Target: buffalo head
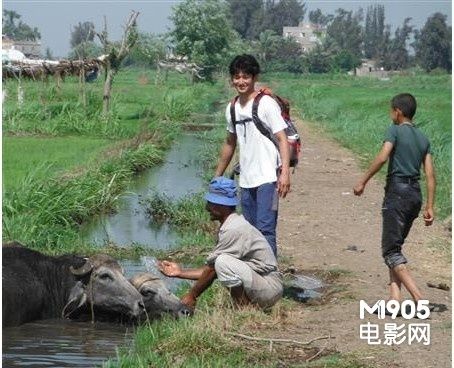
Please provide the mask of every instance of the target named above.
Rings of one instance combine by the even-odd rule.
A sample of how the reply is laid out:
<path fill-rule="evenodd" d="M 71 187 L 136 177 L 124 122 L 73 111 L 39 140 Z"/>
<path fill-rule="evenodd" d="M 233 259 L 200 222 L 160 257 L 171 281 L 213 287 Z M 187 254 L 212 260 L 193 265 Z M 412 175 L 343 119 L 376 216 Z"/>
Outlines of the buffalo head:
<path fill-rule="evenodd" d="M 140 317 L 144 312 L 144 307 L 141 295 L 128 281 L 125 277 L 122 269 L 118 262 L 109 256 L 105 255 L 96 255 L 87 259 L 83 265 L 77 268 L 71 266 L 70 271 L 78 280 L 75 286 L 71 289 L 68 301 L 62 312 L 63 317 L 69 318 L 83 307 L 87 307 L 93 311 L 115 315 L 123 315 L 134 319 Z"/>
<path fill-rule="evenodd" d="M 140 273 L 135 275 L 130 279 L 130 283 L 139 291 L 143 298 L 145 309 L 150 319 L 151 318 L 159 318 L 165 313 L 169 313 L 175 317 L 186 317 L 192 314 L 192 310 L 185 305 L 173 294 L 169 291 L 162 280 L 157 276 L 150 273 Z"/>

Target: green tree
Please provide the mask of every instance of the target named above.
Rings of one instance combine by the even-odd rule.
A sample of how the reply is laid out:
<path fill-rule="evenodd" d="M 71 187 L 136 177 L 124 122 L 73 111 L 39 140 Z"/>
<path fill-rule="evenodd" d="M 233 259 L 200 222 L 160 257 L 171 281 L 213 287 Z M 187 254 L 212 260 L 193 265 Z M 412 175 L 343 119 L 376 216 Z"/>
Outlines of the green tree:
<path fill-rule="evenodd" d="M 266 64 L 270 59 L 272 54 L 279 45 L 281 39 L 274 31 L 270 30 L 266 30 L 261 33 L 258 40 L 255 44 L 255 49 L 258 56 L 258 60 L 262 67 L 266 69 Z"/>
<path fill-rule="evenodd" d="M 295 39 L 291 38 L 286 38 L 279 35 L 279 41 L 277 46 L 271 52 L 269 56 L 268 67 L 267 65 L 268 70 L 277 71 L 285 71 L 295 73 L 301 73 L 305 70 L 302 57 L 303 54 L 301 46 Z"/>
<path fill-rule="evenodd" d="M 222 0 L 187 0 L 173 7 L 173 13 L 170 18 L 173 22 L 174 28 L 170 34 L 178 55 L 187 56 L 190 61 L 195 63 L 204 68 L 203 73 L 206 77 L 210 78 L 213 72 L 226 64 L 229 53 L 229 45 L 238 37 L 231 24 L 228 15 L 228 6 L 226 2 Z"/>
<path fill-rule="evenodd" d="M 259 62 L 263 70 L 268 71 L 287 71 L 297 73 L 303 72 L 302 55 L 302 50 L 301 45 L 292 38 L 288 38 L 278 35 L 273 30 L 266 30 L 261 33 L 258 40 L 254 44 L 253 54 L 256 54 Z"/>
<path fill-rule="evenodd" d="M 101 47 L 94 42 L 94 38 L 96 34 L 94 24 L 88 21 L 80 22 L 72 28 L 70 38 L 70 42 L 71 50 L 68 56 L 71 59 L 83 59 L 96 57 L 101 55 L 102 51 Z"/>
<path fill-rule="evenodd" d="M 402 26 L 397 28 L 393 39 L 390 39 L 389 26 L 384 34 L 384 38 L 386 41 L 383 45 L 383 50 L 380 59 L 381 60 L 380 64 L 387 70 L 401 70 L 406 68 L 409 66 L 410 60 L 407 44 L 413 31 L 413 26 L 409 24 L 412 18 L 406 18 Z"/>
<path fill-rule="evenodd" d="M 333 19 L 333 15 L 327 14 L 329 15 L 324 15 L 320 9 L 316 9 L 315 11 L 310 11 L 309 14 L 309 21 L 314 24 L 316 24 L 324 27 L 328 25 L 332 20 Z"/>
<path fill-rule="evenodd" d="M 233 27 L 243 39 L 256 39 L 258 36 L 262 28 L 262 24 L 264 7 L 263 0 L 250 0 L 246 1 L 242 0 L 227 0 L 231 17 Z"/>
<path fill-rule="evenodd" d="M 331 67 L 332 71 L 346 72 L 352 70 L 361 63 L 361 59 L 346 50 L 341 50 L 331 55 Z"/>
<path fill-rule="evenodd" d="M 28 25 L 24 23 L 20 20 L 21 16 L 17 12 L 4 9 L 3 11 L 2 24 L 2 33 L 15 40 L 21 40 L 36 41 L 41 39 L 41 35 L 36 26 L 32 28 Z"/>
<path fill-rule="evenodd" d="M 385 21 L 384 6 L 379 4 L 375 4 L 377 5 L 372 5 L 367 8 L 365 24 L 364 31 L 364 54 L 366 58 L 376 58 L 380 55 L 380 50 L 379 48 L 382 44 L 384 35 L 385 27 Z"/>
<path fill-rule="evenodd" d="M 83 42 L 79 44 L 75 47 L 69 52 L 68 57 L 71 60 L 75 60 L 91 58 L 99 57 L 103 52 L 103 48 L 99 45 L 93 41 L 89 41 L 87 42 Z"/>
<path fill-rule="evenodd" d="M 145 33 L 139 33 L 137 41 L 128 58 L 125 62 L 127 64 L 134 64 L 146 66 L 155 66 L 157 61 L 165 59 L 166 52 L 166 41 L 165 36 L 163 36 Z"/>
<path fill-rule="evenodd" d="M 95 40 L 94 39 L 95 33 L 95 28 L 92 22 L 87 21 L 82 23 L 79 21 L 78 25 L 74 26 L 71 32 L 70 39 L 70 45 L 72 49 L 83 43 Z"/>
<path fill-rule="evenodd" d="M 304 55 L 303 60 L 304 65 L 306 70 L 310 73 L 326 73 L 332 70 L 332 53 L 326 45 L 316 45 L 314 48 Z"/>
<path fill-rule="evenodd" d="M 327 28 L 327 38 L 336 43 L 340 50 L 344 50 L 353 56 L 356 60 L 360 60 L 362 53 L 362 49 L 363 29 L 361 25 L 362 19 L 362 11 L 361 9 L 355 13 L 342 9 L 338 9 L 334 18 Z"/>
<path fill-rule="evenodd" d="M 263 23 L 263 30 L 267 29 L 272 30 L 278 34 L 282 34 L 283 28 L 285 26 L 297 26 L 304 18 L 306 7 L 304 3 L 299 0 L 282 0 L 278 1 L 272 0 L 266 0 L 265 5 Z"/>
<path fill-rule="evenodd" d="M 430 71 L 436 68 L 440 68 L 451 71 L 452 60 L 451 41 L 452 28 L 447 26 L 446 22 L 447 16 L 440 13 L 436 13 L 429 17 L 421 31 L 416 33 L 414 46 L 416 53 L 416 58 L 419 65 L 427 71 Z"/>

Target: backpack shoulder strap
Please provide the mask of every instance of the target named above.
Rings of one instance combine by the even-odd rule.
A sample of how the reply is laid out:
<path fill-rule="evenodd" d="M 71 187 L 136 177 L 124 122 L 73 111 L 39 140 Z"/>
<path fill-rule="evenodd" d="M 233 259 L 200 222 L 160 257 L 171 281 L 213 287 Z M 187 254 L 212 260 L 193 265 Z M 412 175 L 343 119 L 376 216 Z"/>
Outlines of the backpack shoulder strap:
<path fill-rule="evenodd" d="M 259 103 L 261 99 L 264 95 L 268 95 L 269 94 L 262 92 L 264 91 L 260 91 L 256 96 L 254 99 L 252 107 L 252 118 L 254 123 L 256 127 L 260 132 L 262 134 L 267 138 L 278 148 L 278 144 L 276 139 L 274 135 L 270 129 L 262 122 L 258 115 L 258 109 Z"/>
<path fill-rule="evenodd" d="M 230 107 L 230 115 L 232 124 L 234 127 L 235 129 L 236 124 L 236 120 L 235 105 L 238 100 L 239 96 L 237 95 L 231 100 Z"/>

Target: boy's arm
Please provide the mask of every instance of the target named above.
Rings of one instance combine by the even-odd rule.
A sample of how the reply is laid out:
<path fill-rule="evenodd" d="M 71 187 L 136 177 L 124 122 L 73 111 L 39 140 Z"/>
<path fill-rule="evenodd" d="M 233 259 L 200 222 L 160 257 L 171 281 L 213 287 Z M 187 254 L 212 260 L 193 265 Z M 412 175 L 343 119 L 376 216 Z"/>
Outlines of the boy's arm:
<path fill-rule="evenodd" d="M 424 211 L 423 215 L 426 227 L 432 225 L 434 218 L 434 210 L 435 190 L 436 186 L 435 173 L 431 155 L 429 152 L 425 157 L 423 162 L 426 179 L 427 193 L 426 205 Z"/>
<path fill-rule="evenodd" d="M 393 143 L 386 141 L 383 145 L 381 150 L 372 163 L 370 167 L 360 180 L 357 183 L 353 188 L 354 194 L 360 196 L 363 192 L 367 183 L 381 168 L 387 161 L 393 149 Z"/>
<path fill-rule="evenodd" d="M 229 132 L 227 137 L 221 149 L 219 161 L 215 173 L 215 177 L 223 175 L 225 171 L 233 156 L 236 147 L 236 143 L 237 139 L 236 134 Z"/>

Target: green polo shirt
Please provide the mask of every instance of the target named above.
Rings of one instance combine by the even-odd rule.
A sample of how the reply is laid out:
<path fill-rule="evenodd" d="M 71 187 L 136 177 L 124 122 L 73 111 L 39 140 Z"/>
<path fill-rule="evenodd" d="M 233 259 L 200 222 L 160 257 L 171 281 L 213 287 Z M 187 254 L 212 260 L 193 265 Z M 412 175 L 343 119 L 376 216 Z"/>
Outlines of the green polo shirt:
<path fill-rule="evenodd" d="M 388 172 L 387 177 L 390 178 L 391 176 L 406 177 L 417 179 L 420 179 L 420 169 L 426 155 L 426 154 L 431 153 L 430 147 L 430 143 L 426 136 L 416 127 L 414 125 L 405 123 L 398 125 L 394 124 L 389 127 L 386 132 L 384 142 L 389 142 L 393 144 L 393 149 L 390 156 L 388 166 Z"/>

